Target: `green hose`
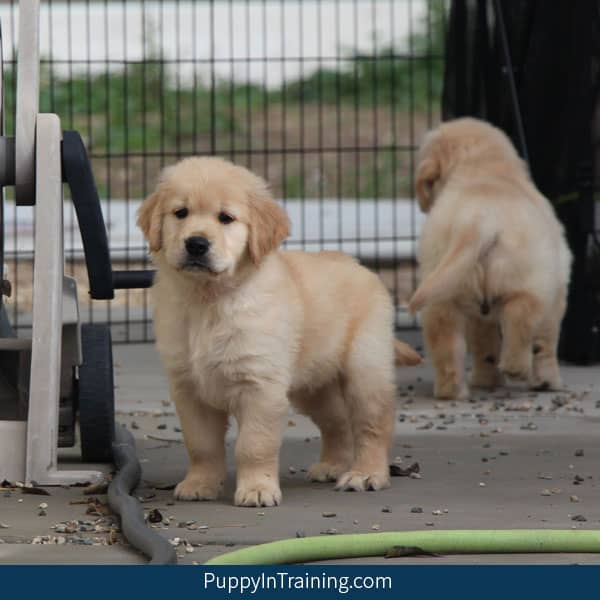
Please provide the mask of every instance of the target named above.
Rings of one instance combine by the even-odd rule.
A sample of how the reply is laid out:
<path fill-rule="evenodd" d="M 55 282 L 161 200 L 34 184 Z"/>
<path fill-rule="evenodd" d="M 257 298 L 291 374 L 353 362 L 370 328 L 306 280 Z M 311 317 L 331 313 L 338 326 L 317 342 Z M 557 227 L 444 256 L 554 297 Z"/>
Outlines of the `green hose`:
<path fill-rule="evenodd" d="M 282 540 L 241 549 L 220 555 L 207 561 L 206 565 L 268 565 L 301 563 L 314 561 L 372 556 L 382 556 L 394 546 L 406 546 L 417 547 L 427 552 L 443 554 L 549 553 L 600 553 L 600 531 L 564 530 L 524 530 L 454 530 L 391 532 L 364 534 L 352 534 L 326 537 L 320 536 Z"/>

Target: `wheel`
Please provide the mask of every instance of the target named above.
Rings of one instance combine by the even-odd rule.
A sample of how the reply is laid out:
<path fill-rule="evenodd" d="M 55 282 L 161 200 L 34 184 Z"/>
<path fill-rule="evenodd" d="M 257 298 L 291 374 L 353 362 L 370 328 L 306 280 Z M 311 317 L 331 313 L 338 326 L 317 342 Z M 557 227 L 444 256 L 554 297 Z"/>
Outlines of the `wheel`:
<path fill-rule="evenodd" d="M 108 325 L 98 324 L 86 324 L 81 326 L 81 335 L 83 362 L 79 368 L 78 395 L 79 421 L 82 457 L 85 462 L 112 462 L 112 444 L 115 434 L 114 411 L 114 384 L 111 333 Z"/>

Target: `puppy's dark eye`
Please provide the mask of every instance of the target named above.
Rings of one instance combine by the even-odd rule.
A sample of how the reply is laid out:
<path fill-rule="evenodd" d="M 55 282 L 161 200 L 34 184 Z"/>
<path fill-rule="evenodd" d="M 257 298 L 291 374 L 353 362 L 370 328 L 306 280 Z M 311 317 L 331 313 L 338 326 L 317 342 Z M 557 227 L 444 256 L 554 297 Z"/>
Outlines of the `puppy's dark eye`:
<path fill-rule="evenodd" d="M 174 215 L 179 219 L 183 219 L 187 217 L 188 215 L 188 209 L 184 207 L 174 211 Z"/>
<path fill-rule="evenodd" d="M 228 224 L 232 223 L 235 219 L 232 216 L 225 212 L 221 211 L 218 216 L 218 219 L 220 223 L 224 224 Z"/>

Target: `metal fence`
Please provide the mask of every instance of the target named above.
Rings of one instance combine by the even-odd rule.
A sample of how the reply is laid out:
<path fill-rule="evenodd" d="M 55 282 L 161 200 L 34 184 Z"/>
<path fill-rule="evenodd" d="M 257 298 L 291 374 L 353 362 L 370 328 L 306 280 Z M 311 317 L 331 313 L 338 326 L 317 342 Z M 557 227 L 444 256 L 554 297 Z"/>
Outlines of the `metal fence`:
<path fill-rule="evenodd" d="M 310 250 L 339 249 L 355 256 L 379 273 L 400 308 L 416 286 L 415 245 L 422 220 L 413 199 L 414 152 L 424 130 L 438 122 L 443 69 L 444 0 L 324 0 L 88 1 L 42 2 L 42 32 L 41 111 L 58 112 L 64 129 L 78 129 L 87 143 L 103 205 L 113 260 L 117 268 L 140 268 L 148 265 L 145 245 L 135 225 L 135 210 L 152 188 L 161 167 L 189 154 L 219 154 L 249 167 L 266 178 L 291 215 L 293 233 L 286 247 Z M 89 301 L 80 239 L 68 200 L 65 205 L 66 271 L 78 279 L 84 321 L 110 321 L 116 341 L 146 341 L 152 339 L 147 291 L 121 291 L 111 303 Z M 15 209 L 9 198 L 5 216 L 7 267 L 14 292 L 6 306 L 14 326 L 21 330 L 30 326 L 33 216 L 27 207 Z M 15 42 L 18 22 L 18 1 L 0 3 L 5 61 L 3 69 L 8 134 L 13 131 Z M 399 310 L 398 326 L 411 324 Z"/>

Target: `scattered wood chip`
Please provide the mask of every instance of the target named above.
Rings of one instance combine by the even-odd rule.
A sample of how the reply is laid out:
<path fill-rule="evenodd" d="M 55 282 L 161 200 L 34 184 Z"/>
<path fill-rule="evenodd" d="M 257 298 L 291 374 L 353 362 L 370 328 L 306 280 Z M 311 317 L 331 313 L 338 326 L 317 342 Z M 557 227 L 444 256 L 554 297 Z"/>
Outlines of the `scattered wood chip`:
<path fill-rule="evenodd" d="M 150 511 L 147 518 L 150 523 L 159 523 L 163 521 L 163 517 L 160 511 L 156 508 Z"/>
<path fill-rule="evenodd" d="M 150 485 L 153 489 L 160 490 L 174 490 L 176 486 L 176 484 L 166 483 L 157 483 L 155 484 L 150 484 Z"/>
<path fill-rule="evenodd" d="M 151 440 L 167 442 L 176 443 L 183 443 L 183 440 L 180 438 L 171 438 L 157 435 L 153 434 L 146 434 L 144 437 L 147 439 L 151 439 Z"/>
<path fill-rule="evenodd" d="M 397 476 L 404 477 L 409 476 L 414 473 L 420 473 L 420 466 L 418 462 L 415 462 L 407 467 L 403 467 L 397 464 L 393 464 L 389 465 L 390 476 Z"/>
<path fill-rule="evenodd" d="M 107 493 L 108 489 L 109 483 L 108 481 L 103 481 L 95 483 L 89 485 L 82 490 L 83 494 L 86 495 L 99 494 L 103 494 Z"/>

